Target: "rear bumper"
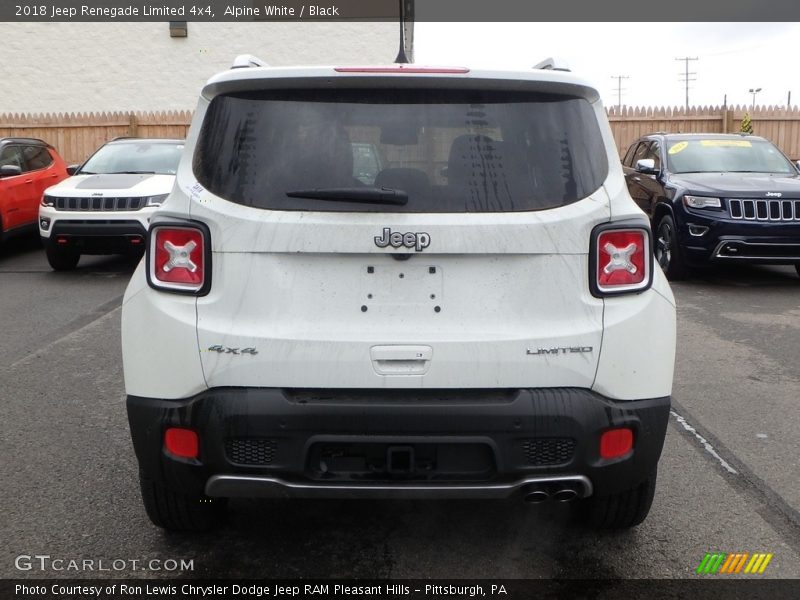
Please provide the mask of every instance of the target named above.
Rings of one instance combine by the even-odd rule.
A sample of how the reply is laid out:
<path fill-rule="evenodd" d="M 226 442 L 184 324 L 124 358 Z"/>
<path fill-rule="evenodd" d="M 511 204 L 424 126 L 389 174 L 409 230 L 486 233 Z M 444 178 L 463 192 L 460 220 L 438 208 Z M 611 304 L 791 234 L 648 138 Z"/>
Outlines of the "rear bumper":
<path fill-rule="evenodd" d="M 656 465 L 662 449 L 669 412 L 669 397 L 617 402 L 580 388 L 493 390 L 418 390 L 300 391 L 269 388 L 224 388 L 211 390 L 185 400 L 164 400 L 129 396 L 127 402 L 131 432 L 142 476 L 187 493 L 219 496 L 322 497 L 379 497 L 498 498 L 510 496 L 534 484 L 569 485 L 581 496 L 606 495 L 627 489 L 647 478 Z M 162 437 L 169 426 L 195 429 L 200 439 L 200 457 L 191 460 L 172 457 L 163 448 Z M 606 429 L 627 426 L 634 431 L 634 451 L 610 461 L 599 456 L 599 438 Z"/>

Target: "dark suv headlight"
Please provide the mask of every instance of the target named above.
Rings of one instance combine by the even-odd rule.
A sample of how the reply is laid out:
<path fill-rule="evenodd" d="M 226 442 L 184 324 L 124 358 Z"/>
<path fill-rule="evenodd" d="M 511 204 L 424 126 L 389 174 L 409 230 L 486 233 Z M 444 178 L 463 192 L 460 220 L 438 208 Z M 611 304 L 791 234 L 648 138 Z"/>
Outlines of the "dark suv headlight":
<path fill-rule="evenodd" d="M 684 195 L 683 200 L 684 205 L 688 208 L 701 209 L 722 209 L 722 204 L 721 199 L 717 197 L 709 197 L 688 195 Z"/>

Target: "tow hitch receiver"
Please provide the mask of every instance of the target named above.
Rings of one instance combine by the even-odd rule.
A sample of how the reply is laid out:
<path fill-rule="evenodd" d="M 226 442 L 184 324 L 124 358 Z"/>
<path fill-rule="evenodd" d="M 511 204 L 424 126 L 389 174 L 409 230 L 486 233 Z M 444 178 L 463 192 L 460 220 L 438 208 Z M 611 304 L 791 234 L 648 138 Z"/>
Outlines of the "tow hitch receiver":
<path fill-rule="evenodd" d="M 392 474 L 400 474 L 405 475 L 413 473 L 415 468 L 414 448 L 410 446 L 390 446 L 387 450 L 387 462 L 388 472 Z"/>

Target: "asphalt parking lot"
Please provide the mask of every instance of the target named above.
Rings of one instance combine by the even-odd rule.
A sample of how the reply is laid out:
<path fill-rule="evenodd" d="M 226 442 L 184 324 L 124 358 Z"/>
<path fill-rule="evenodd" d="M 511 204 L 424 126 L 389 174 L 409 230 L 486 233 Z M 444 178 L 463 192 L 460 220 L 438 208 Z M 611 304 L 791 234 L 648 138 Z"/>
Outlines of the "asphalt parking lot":
<path fill-rule="evenodd" d="M 150 525 L 139 499 L 135 461 L 127 429 L 119 339 L 120 303 L 134 264 L 116 257 L 85 257 L 75 273 L 52 273 L 36 240 L 16 240 L 0 249 L 0 418 L 4 432 L 0 437 L 2 517 L 0 521 L 0 577 L 108 577 L 109 573 L 17 569 L 19 555 L 48 555 L 54 558 L 102 560 L 191 560 L 193 569 L 180 572 L 122 569 L 114 577 L 190 576 L 194 577 L 545 578 L 696 578 L 695 570 L 706 552 L 765 552 L 775 554 L 763 577 L 800 578 L 800 280 L 792 267 L 747 267 L 718 269 L 673 287 L 679 305 L 678 346 L 673 411 L 660 468 L 655 503 L 647 521 L 630 533 L 598 533 L 570 527 L 565 506 L 463 501 L 342 501 L 326 502 L 234 501 L 225 527 L 210 535 L 169 535 Z M 164 360 L 154 346 L 151 360 Z"/>

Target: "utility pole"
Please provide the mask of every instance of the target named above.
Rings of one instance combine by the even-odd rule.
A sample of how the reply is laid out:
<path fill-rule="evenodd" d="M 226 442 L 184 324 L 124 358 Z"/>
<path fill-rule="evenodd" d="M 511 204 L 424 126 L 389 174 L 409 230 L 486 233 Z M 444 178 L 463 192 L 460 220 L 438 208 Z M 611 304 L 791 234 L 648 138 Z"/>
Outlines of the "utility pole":
<path fill-rule="evenodd" d="M 618 75 L 610 77 L 613 79 L 617 79 L 617 92 L 618 100 L 617 104 L 618 114 L 621 110 L 621 104 L 622 93 L 624 90 L 621 85 L 622 79 L 629 79 L 629 76 Z"/>
<path fill-rule="evenodd" d="M 696 81 L 696 77 L 689 77 L 692 75 L 696 75 L 696 72 L 689 72 L 689 62 L 699 60 L 699 57 L 690 57 L 686 56 L 688 57 L 676 58 L 674 59 L 678 61 L 683 61 L 685 64 L 685 69 L 683 74 L 679 74 L 684 78 L 679 81 L 685 81 L 685 105 L 687 112 L 689 107 L 689 85 L 690 81 Z"/>

